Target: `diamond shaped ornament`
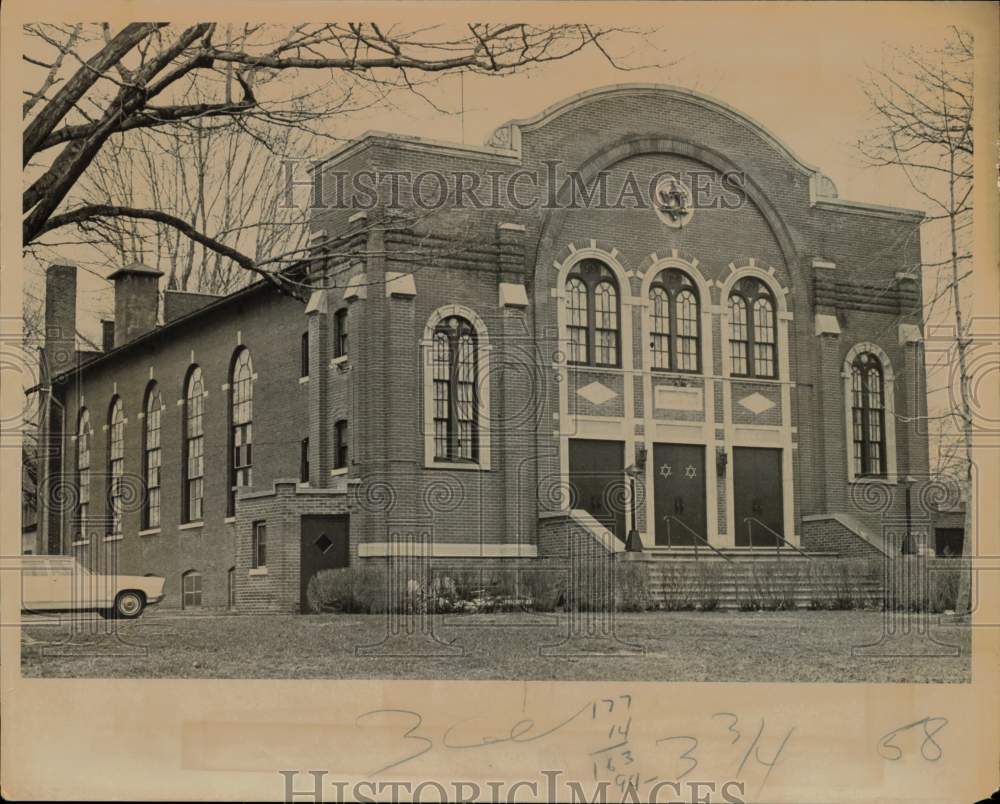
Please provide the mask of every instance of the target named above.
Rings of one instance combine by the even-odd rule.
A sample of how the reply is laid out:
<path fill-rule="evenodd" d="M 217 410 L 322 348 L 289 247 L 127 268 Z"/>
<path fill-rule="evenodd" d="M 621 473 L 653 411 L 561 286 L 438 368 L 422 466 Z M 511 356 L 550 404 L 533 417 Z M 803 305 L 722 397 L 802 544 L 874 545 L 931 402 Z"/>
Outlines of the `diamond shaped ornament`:
<path fill-rule="evenodd" d="M 601 405 L 617 397 L 618 393 L 597 381 L 594 381 L 577 390 L 577 394 L 593 404 L 597 405 Z"/>
<path fill-rule="evenodd" d="M 760 414 L 775 407 L 775 403 L 758 392 L 755 392 L 737 401 L 739 405 L 756 415 Z"/>

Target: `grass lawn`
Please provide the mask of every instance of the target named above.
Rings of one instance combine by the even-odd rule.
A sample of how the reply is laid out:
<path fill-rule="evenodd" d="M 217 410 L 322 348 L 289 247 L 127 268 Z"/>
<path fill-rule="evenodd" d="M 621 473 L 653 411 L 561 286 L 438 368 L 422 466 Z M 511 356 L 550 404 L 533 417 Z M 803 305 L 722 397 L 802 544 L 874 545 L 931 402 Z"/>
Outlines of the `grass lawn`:
<path fill-rule="evenodd" d="M 22 636 L 22 671 L 28 677 L 291 678 L 571 679 L 673 681 L 882 682 L 970 682 L 970 641 L 968 627 L 933 626 L 930 633 L 938 642 L 955 646 L 958 656 L 941 656 L 944 649 L 921 638 L 886 644 L 864 656 L 852 656 L 852 647 L 880 642 L 884 615 L 875 611 L 723 612 L 689 612 L 618 614 L 615 620 L 616 641 L 587 639 L 560 643 L 569 631 L 563 615 L 510 614 L 449 616 L 435 620 L 435 640 L 400 636 L 386 641 L 387 619 L 378 615 L 197 616 L 154 611 L 133 622 L 109 624 L 97 619 L 62 625 L 26 624 Z M 371 645 L 371 655 L 357 655 Z"/>

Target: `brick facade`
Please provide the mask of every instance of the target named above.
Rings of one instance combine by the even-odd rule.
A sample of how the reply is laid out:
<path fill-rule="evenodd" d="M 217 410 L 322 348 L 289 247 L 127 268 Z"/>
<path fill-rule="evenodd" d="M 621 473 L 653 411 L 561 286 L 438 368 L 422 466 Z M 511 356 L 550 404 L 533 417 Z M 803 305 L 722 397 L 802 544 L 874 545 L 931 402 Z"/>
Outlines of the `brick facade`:
<path fill-rule="evenodd" d="M 839 201 L 825 178 L 741 114 L 692 92 L 640 85 L 595 91 L 498 130 L 490 147 L 453 146 L 382 135 L 367 136 L 337 152 L 320 168 L 327 200 L 332 202 L 333 174 L 401 170 L 476 175 L 524 170 L 539 176 L 538 197 L 550 196 L 549 165 L 593 179 L 605 170 L 612 199 L 630 174 L 644 187 L 663 171 L 704 175 L 717 185 L 730 170 L 744 176 L 746 202 L 734 209 L 699 208 L 683 228 L 666 227 L 653 209 L 473 208 L 432 215 L 408 226 L 378 225 L 385 197 L 363 215 L 355 209 L 320 209 L 311 224 L 316 249 L 336 241 L 336 256 L 309 269 L 328 280 L 304 304 L 261 283 L 224 299 L 172 298 L 167 323 L 66 376 L 56 391 L 66 413 L 65 475 L 75 475 L 74 427 L 81 405 L 92 411 L 91 519 L 104 522 L 107 405 L 116 393 L 125 401 L 125 473 L 141 476 L 141 408 L 149 380 L 159 383 L 165 406 L 162 419 L 162 521 L 158 532 L 139 536 L 139 505 L 127 510 L 122 541 L 105 542 L 101 523 L 75 549 L 88 563 L 101 564 L 111 552 L 120 570 L 166 576 L 168 603 L 179 604 L 182 573 L 202 572 L 205 606 L 225 606 L 232 569 L 237 610 L 294 611 L 299 597 L 297 517 L 315 513 L 349 513 L 353 557 L 361 545 L 381 543 L 400 522 L 424 523 L 441 557 L 492 564 L 506 555 L 554 556 L 573 538 L 566 507 L 567 449 L 571 437 L 620 441 L 628 466 L 640 447 L 677 442 L 704 445 L 709 540 L 722 547 L 734 545 L 733 448 L 751 445 L 781 450 L 785 537 L 808 548 L 857 556 L 873 548 L 865 538 L 831 519 L 822 523 L 807 517 L 850 514 L 870 529 L 904 509 L 892 476 L 874 492 L 849 481 L 843 361 L 858 343 L 874 343 L 892 366 L 895 413 L 911 417 L 926 409 L 920 343 L 900 323 L 920 326 L 920 283 L 909 278 L 919 264 L 919 213 Z M 475 322 L 480 347 L 481 399 L 479 466 L 442 464 L 432 461 L 429 323 L 445 308 Z M 620 277 L 622 368 L 566 366 L 564 276 L 582 255 L 602 260 Z M 683 375 L 650 370 L 647 288 L 663 267 L 679 267 L 694 277 L 700 293 L 701 372 Z M 729 377 L 727 289 L 741 276 L 759 277 L 775 296 L 779 371 L 774 381 Z M 253 484 L 238 497 L 235 517 L 227 521 L 229 365 L 238 346 L 249 348 L 255 366 Z M 205 515 L 201 527 L 181 529 L 182 382 L 193 361 L 205 374 Z M 899 420 L 894 444 L 896 473 L 927 477 L 927 437 Z M 652 461 L 639 483 L 638 529 L 651 546 L 656 519 Z M 251 527 L 264 518 L 274 550 L 265 575 L 249 573 Z M 337 468 L 336 422 L 349 427 L 348 466 Z M 346 310 L 348 355 L 338 357 L 333 333 Z M 308 332 L 308 375 L 304 376 L 299 348 Z M 308 478 L 300 478 L 304 439 L 308 439 Z M 73 526 L 63 522 L 63 550 L 71 547 Z M 426 263 L 414 267 L 414 252 L 427 249 Z M 414 208 L 404 184 L 400 203 Z"/>

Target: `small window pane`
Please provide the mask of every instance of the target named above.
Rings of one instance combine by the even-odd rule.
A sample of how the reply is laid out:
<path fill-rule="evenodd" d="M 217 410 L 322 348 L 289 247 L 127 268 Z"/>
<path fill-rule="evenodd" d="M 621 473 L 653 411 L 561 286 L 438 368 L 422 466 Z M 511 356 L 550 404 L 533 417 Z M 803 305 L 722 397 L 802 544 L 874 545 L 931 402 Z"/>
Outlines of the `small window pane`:
<path fill-rule="evenodd" d="M 747 303 L 740 295 L 732 294 L 729 301 L 730 335 L 731 373 L 737 375 L 746 375 L 748 370 L 749 337 Z"/>
<path fill-rule="evenodd" d="M 568 336 L 569 350 L 568 361 L 576 363 L 587 363 L 587 287 L 581 279 L 573 277 L 568 280 L 566 289 Z"/>
<path fill-rule="evenodd" d="M 677 326 L 677 369 L 685 371 L 696 371 L 698 367 L 698 303 L 695 295 L 691 290 L 685 289 L 678 292 L 676 296 Z"/>
<path fill-rule="evenodd" d="M 669 315 L 669 294 L 663 287 L 654 286 L 650 289 L 649 296 L 651 304 L 651 331 L 652 339 L 651 346 L 653 354 L 653 368 L 670 369 L 669 350 L 670 320 Z"/>

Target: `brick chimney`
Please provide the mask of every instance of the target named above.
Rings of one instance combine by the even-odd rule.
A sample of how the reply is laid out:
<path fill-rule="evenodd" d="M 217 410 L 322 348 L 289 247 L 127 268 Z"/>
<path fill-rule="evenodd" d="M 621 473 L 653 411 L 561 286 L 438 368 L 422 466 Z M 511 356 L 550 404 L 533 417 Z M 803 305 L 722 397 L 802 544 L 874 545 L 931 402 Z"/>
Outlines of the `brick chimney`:
<path fill-rule="evenodd" d="M 115 293 L 114 346 L 118 347 L 154 329 L 157 323 L 158 303 L 158 282 L 163 272 L 139 263 L 134 263 L 113 272 L 108 278 L 114 282 Z"/>
<path fill-rule="evenodd" d="M 45 358 L 44 365 L 47 369 L 49 378 L 75 365 L 76 356 L 76 295 L 77 287 L 76 266 L 54 264 L 47 267 L 45 283 Z"/>

